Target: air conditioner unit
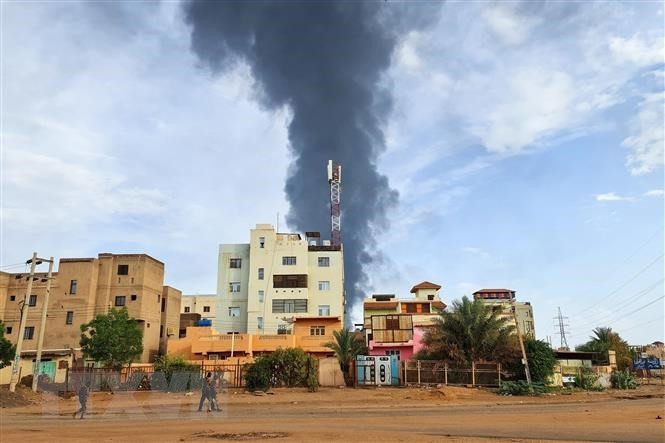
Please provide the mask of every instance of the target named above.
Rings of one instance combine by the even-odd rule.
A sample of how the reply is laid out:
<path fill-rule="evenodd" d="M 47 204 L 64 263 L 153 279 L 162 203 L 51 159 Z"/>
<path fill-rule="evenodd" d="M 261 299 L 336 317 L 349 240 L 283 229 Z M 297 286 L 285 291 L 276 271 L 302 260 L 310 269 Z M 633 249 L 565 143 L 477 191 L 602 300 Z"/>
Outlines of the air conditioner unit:
<path fill-rule="evenodd" d="M 331 246 L 331 241 L 329 240 L 323 240 L 322 243 L 323 246 Z"/>
<path fill-rule="evenodd" d="M 177 330 L 173 327 L 167 327 L 167 336 L 174 335 L 175 335 L 175 330 Z"/>

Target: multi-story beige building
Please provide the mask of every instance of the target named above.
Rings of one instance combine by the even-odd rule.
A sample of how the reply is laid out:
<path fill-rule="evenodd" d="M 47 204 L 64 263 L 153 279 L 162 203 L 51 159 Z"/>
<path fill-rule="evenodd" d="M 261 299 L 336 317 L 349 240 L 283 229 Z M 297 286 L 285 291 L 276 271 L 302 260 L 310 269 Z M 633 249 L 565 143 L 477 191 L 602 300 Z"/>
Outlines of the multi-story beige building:
<path fill-rule="evenodd" d="M 321 241 L 319 232 L 307 232 L 305 240 L 298 233 L 278 233 L 270 224 L 258 224 L 250 232 L 250 244 L 220 244 L 218 270 L 217 312 L 214 327 L 222 333 L 277 334 L 291 334 L 294 318 L 336 318 L 343 323 L 344 311 L 344 267 L 342 246 L 332 246 L 328 240 Z"/>
<path fill-rule="evenodd" d="M 180 314 L 199 314 L 201 319 L 207 319 L 213 321 L 213 324 L 216 317 L 218 296 L 214 294 L 206 294 L 204 295 L 183 295 L 181 301 L 181 307 Z"/>
<path fill-rule="evenodd" d="M 532 304 L 529 302 L 519 302 L 515 301 L 515 291 L 507 289 L 482 289 L 473 293 L 474 299 L 482 301 L 493 306 L 500 306 L 502 310 L 502 316 L 508 320 L 510 324 L 515 325 L 515 318 L 516 316 L 518 329 L 524 337 L 536 338 Z M 513 306 L 515 309 L 515 316 L 512 311 Z"/>
<path fill-rule="evenodd" d="M 53 272 L 44 339 L 44 349 L 80 349 L 80 325 L 89 322 L 97 315 L 106 313 L 113 308 L 127 308 L 129 315 L 138 321 L 143 334 L 144 351 L 140 361 L 150 362 L 160 351 L 164 352 L 166 340 L 169 336 L 178 336 L 181 291 L 164 285 L 164 263 L 144 254 L 118 254 L 102 253 L 96 258 L 63 258 L 59 260 L 57 272 Z M 5 337 L 17 344 L 21 312 L 27 288 L 27 275 L 0 273 L 0 318 L 5 324 Z M 36 349 L 46 289 L 46 273 L 38 273 L 33 281 L 32 291 L 25 300 L 28 310 L 23 346 L 24 353 Z"/>

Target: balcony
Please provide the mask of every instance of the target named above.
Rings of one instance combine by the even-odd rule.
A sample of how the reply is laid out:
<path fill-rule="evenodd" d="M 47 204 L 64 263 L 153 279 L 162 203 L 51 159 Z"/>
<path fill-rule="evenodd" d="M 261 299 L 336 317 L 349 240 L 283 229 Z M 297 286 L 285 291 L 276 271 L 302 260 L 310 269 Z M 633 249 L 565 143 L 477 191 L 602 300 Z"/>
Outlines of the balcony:
<path fill-rule="evenodd" d="M 232 347 L 235 352 L 247 352 L 251 349 L 249 337 L 244 334 L 237 334 L 235 335 L 217 335 L 200 337 L 192 343 L 192 353 L 199 354 L 231 352 Z"/>
<path fill-rule="evenodd" d="M 252 336 L 252 352 L 260 352 L 273 351 L 280 347 L 282 348 L 295 347 L 295 335 L 290 335 L 281 334 L 279 335 L 256 335 Z"/>
<path fill-rule="evenodd" d="M 324 344 L 335 340 L 332 335 L 324 335 L 322 336 L 302 336 L 298 337 L 298 341 L 297 345 L 307 352 L 332 352 L 329 348 L 325 347 Z"/>

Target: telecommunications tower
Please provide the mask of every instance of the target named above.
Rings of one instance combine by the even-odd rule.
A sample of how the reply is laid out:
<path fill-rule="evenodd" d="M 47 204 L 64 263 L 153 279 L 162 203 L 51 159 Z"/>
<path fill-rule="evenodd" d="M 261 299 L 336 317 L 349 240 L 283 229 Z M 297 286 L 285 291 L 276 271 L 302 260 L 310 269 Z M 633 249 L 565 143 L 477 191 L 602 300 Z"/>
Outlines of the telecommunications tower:
<path fill-rule="evenodd" d="M 328 180 L 330 187 L 331 228 L 331 246 L 341 246 L 341 211 L 340 207 L 341 203 L 341 166 L 329 159 L 327 167 Z"/>

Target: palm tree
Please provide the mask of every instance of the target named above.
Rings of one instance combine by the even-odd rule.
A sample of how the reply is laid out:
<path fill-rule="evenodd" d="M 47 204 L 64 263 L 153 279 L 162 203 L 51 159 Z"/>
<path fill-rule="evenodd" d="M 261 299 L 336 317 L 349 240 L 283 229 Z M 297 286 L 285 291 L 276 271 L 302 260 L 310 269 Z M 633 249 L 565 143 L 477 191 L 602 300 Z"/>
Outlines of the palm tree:
<path fill-rule="evenodd" d="M 468 363 L 480 361 L 501 361 L 514 356 L 516 349 L 516 343 L 514 333 L 514 326 L 509 324 L 509 320 L 501 315 L 501 309 L 493 307 L 484 303 L 480 300 L 471 301 L 466 296 L 460 301 L 454 301 L 450 311 L 441 313 L 433 329 L 426 333 L 423 339 L 427 355 L 434 358 L 447 359 Z"/>
<path fill-rule="evenodd" d="M 611 327 L 598 327 L 593 330 L 594 336 L 591 336 L 589 341 L 577 347 L 576 350 L 586 352 L 606 353 L 609 351 L 615 351 L 618 369 L 622 370 L 631 366 L 632 356 L 628 343 L 620 337 L 618 333 L 614 332 Z"/>
<path fill-rule="evenodd" d="M 323 345 L 332 350 L 338 360 L 344 379 L 346 386 L 351 387 L 353 384 L 353 377 L 350 373 L 351 362 L 359 355 L 367 354 L 367 348 L 364 342 L 360 336 L 346 329 L 342 329 L 338 331 L 333 331 L 334 340 Z"/>

